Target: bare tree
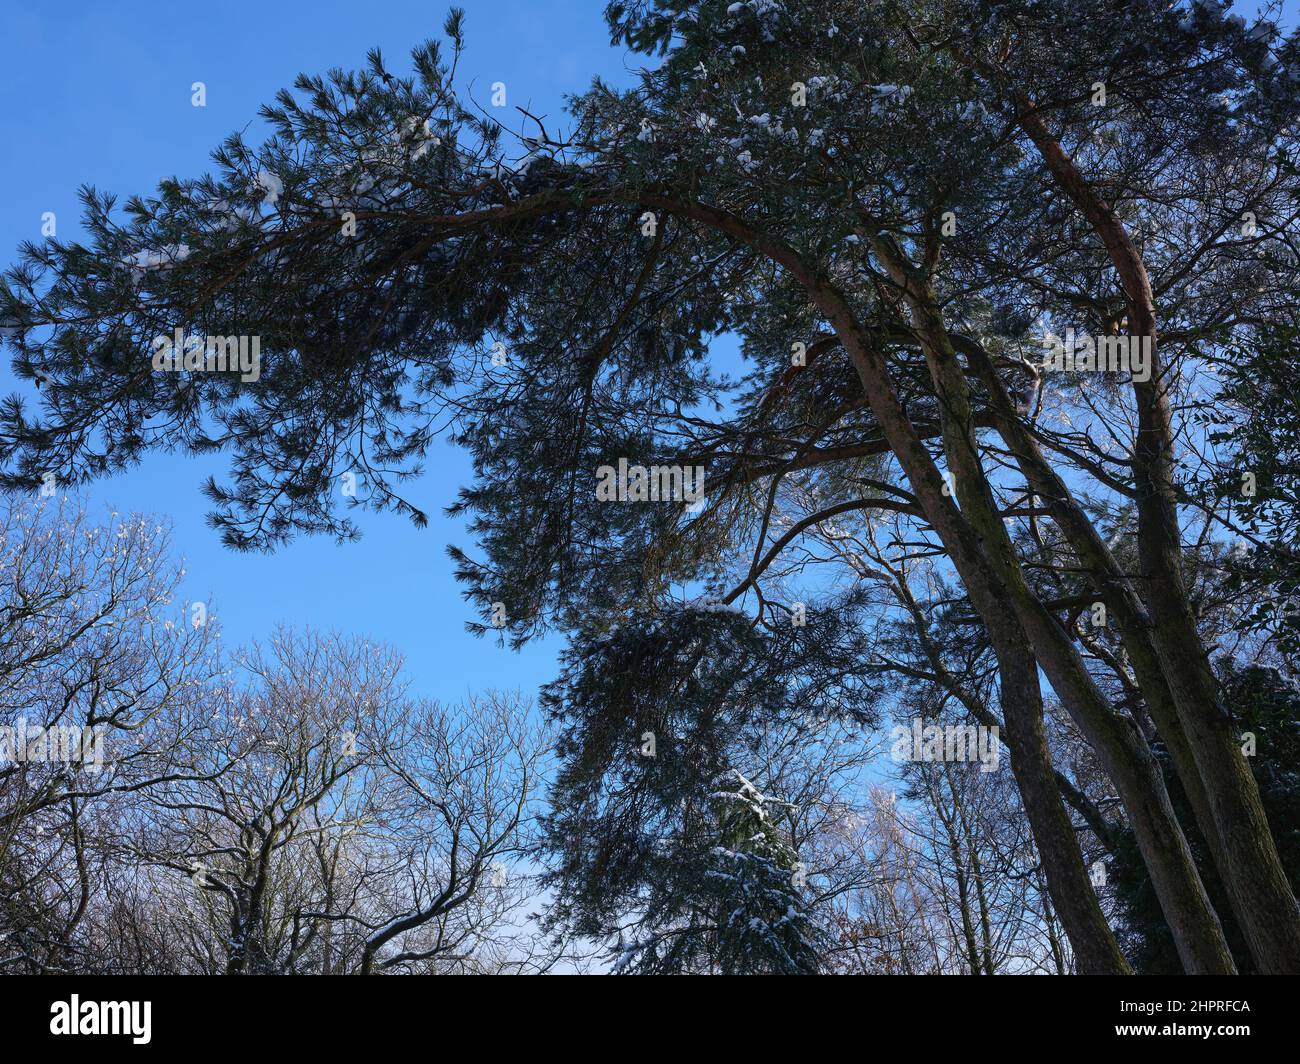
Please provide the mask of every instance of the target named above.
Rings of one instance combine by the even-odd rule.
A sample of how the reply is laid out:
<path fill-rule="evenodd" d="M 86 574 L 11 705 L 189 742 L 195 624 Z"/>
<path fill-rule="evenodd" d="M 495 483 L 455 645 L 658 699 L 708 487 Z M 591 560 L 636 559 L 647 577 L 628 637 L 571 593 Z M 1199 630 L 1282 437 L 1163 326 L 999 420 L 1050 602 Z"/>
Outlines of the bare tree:
<path fill-rule="evenodd" d="M 394 833 L 394 859 L 401 876 L 380 903 L 383 921 L 363 921 L 366 935 L 359 967 L 362 973 L 397 970 L 440 971 L 524 970 L 537 962 L 528 950 L 515 956 L 492 941 L 527 897 L 527 878 L 516 866 L 530 844 L 546 751 L 544 735 L 519 697 L 492 692 L 470 698 L 452 710 L 427 701 L 412 707 L 373 752 L 386 773 L 384 825 Z"/>
<path fill-rule="evenodd" d="M 113 812 L 124 799 L 178 773 L 176 752 L 206 730 L 205 692 L 217 669 L 214 648 L 215 626 L 202 603 L 190 613 L 173 600 L 180 573 L 166 562 L 167 531 L 150 517 L 111 515 L 103 525 L 91 521 L 78 501 L 64 497 L 41 502 L 8 499 L 0 517 L 0 727 L 4 745 L 0 764 L 0 968 L 55 972 L 85 966 L 88 946 L 79 930 L 105 872 L 117 826 Z"/>

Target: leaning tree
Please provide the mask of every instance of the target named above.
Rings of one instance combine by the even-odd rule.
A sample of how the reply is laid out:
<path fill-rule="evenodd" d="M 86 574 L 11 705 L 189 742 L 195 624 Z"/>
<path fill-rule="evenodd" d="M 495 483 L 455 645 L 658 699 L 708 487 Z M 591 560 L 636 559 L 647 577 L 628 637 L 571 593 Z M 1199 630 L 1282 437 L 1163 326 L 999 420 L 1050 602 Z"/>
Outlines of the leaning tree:
<path fill-rule="evenodd" d="M 127 201 L 84 190 L 86 241 L 25 245 L 0 298 L 17 374 L 41 385 L 39 416 L 14 397 L 3 409 L 4 482 L 15 488 L 124 470 L 153 448 L 228 453 L 231 480 L 205 486 L 228 544 L 267 550 L 299 531 L 355 535 L 348 509 L 369 506 L 425 516 L 401 491 L 439 430 L 448 426 L 474 456 L 476 477 L 455 508 L 471 516 L 477 553 L 455 553 L 469 598 L 517 643 L 555 626 L 574 634 L 575 664 L 620 646 L 623 672 L 592 667 L 572 714 L 623 711 L 630 678 L 648 705 L 686 689 L 692 730 L 733 719 L 732 680 L 770 676 L 793 657 L 782 698 L 850 716 L 872 702 L 844 657 L 861 616 L 820 579 L 799 590 L 789 561 L 805 535 L 835 522 L 907 519 L 901 549 L 926 551 L 951 575 L 993 656 L 1010 760 L 1055 907 L 1082 971 L 1129 970 L 1089 882 L 1044 725 L 1043 676 L 1110 779 L 1186 971 L 1232 972 L 1233 958 L 1150 744 L 1158 734 L 1258 969 L 1300 971 L 1300 913 L 1218 680 L 1188 571 L 1239 531 L 1268 543 L 1279 521 L 1204 488 L 1200 463 L 1221 426 L 1191 415 L 1215 400 L 1214 365 L 1233 349 L 1266 350 L 1294 320 L 1300 41 L 1206 3 L 947 0 L 640 1 L 608 7 L 613 38 L 654 59 L 626 92 L 598 82 L 572 101 L 568 125 L 525 112 L 507 132 L 500 90 L 481 104 L 457 81 L 464 18 L 448 18 L 449 55 L 432 41 L 415 50 L 413 76 L 395 76 L 376 52 L 364 72 L 302 78 L 263 112 L 272 134 L 256 147 L 231 136 L 215 154 L 216 176 L 163 182 L 155 196 Z M 634 476 L 626 502 L 596 491 L 599 469 L 627 465 L 706 471 L 706 497 L 690 505 L 651 499 Z M 202 337 L 259 337 L 259 374 L 205 367 L 201 345 L 174 373 L 152 356 L 177 329 Z M 1132 372 L 1045 369 L 1044 337 L 1072 331 L 1150 359 Z M 581 766 L 592 802 L 633 783 L 624 757 Z M 711 343 L 722 333 L 739 335 L 749 367 L 739 383 L 720 374 Z M 654 640 L 676 641 L 699 656 L 653 672 Z M 1229 432 L 1253 396 L 1209 407 Z M 712 601 L 746 610 L 754 635 L 742 639 L 731 610 L 698 607 Z M 1214 516 L 1194 538 L 1184 528 L 1192 504 Z M 601 734 L 617 721 L 588 721 L 577 734 Z M 702 786 L 709 764 L 678 764 Z"/>

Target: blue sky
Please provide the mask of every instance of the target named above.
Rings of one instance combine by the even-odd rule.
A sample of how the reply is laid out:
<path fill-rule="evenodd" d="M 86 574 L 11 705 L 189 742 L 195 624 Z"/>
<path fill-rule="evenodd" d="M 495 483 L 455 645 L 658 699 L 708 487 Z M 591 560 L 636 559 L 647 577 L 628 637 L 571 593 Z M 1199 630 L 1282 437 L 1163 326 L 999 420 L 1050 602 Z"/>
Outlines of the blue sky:
<path fill-rule="evenodd" d="M 208 154 L 229 132 L 246 128 L 249 141 L 258 135 L 257 109 L 299 73 L 363 67 L 367 48 L 379 46 L 393 69 L 407 71 L 410 47 L 429 37 L 439 37 L 448 6 L 419 2 L 272 4 L 240 0 L 198 5 L 169 2 L 84 2 L 10 6 L 0 47 L 0 138 L 8 162 L 0 171 L 0 258 L 8 266 L 21 239 L 39 239 L 42 213 L 55 211 L 60 239 L 79 232 L 78 185 L 85 183 L 126 196 L 152 190 L 163 175 L 192 176 L 210 169 Z M 227 644 L 265 636 L 280 622 L 361 634 L 387 642 L 403 653 L 417 693 L 449 701 L 486 687 L 534 689 L 553 676 L 557 638 L 515 653 L 463 630 L 471 614 L 454 580 L 445 545 L 473 546 L 460 524 L 441 515 L 471 474 L 465 453 L 443 442 L 431 451 L 427 475 L 411 487 L 409 498 L 432 516 L 423 531 L 394 514 L 361 514 L 362 541 L 344 546 L 322 537 L 302 538 L 269 556 L 231 553 L 205 524 L 201 483 L 210 472 L 222 480 L 226 461 L 156 453 L 136 469 L 93 487 L 90 505 L 167 515 L 174 524 L 174 548 L 186 565 L 185 597 L 214 600 Z M 559 116 L 564 93 L 584 90 L 595 73 L 614 84 L 628 83 L 635 60 L 610 47 L 599 0 L 460 0 L 467 13 L 466 51 L 460 71 L 484 99 L 493 81 L 505 81 L 511 100 L 538 114 Z M 34 385 L 13 379 L 6 358 L 0 368 L 0 393 L 35 397 Z M 191 84 L 199 80 L 207 86 L 207 107 L 191 106 Z"/>

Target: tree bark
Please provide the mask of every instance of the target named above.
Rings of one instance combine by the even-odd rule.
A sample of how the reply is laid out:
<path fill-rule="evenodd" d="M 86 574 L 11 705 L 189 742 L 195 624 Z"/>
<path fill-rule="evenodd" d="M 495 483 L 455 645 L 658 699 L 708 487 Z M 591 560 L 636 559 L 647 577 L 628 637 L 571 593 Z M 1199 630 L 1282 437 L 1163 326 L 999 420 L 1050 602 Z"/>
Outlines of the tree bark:
<path fill-rule="evenodd" d="M 640 204 L 698 220 L 747 243 L 790 272 L 831 325 L 854 364 L 872 410 L 930 524 L 940 536 L 981 617 L 990 628 L 1006 621 L 1010 602 L 1062 703 L 1090 740 L 1119 791 L 1185 967 L 1190 972 L 1232 972 L 1231 957 L 1164 788 L 1164 783 L 1144 741 L 1110 710 L 1063 630 L 1021 582 L 1022 594 L 1014 595 L 993 569 L 977 535 L 944 492 L 944 481 L 903 408 L 885 365 L 843 295 L 808 266 L 797 252 L 777 239 L 752 229 L 741 219 L 717 207 L 652 193 L 639 193 L 635 198 Z"/>
<path fill-rule="evenodd" d="M 1300 973 L 1300 908 L 1283 868 L 1250 768 L 1242 755 L 1196 623 L 1183 579 L 1181 533 L 1177 512 L 1172 417 L 1159 350 L 1152 286 L 1141 255 L 1116 213 L 1089 184 L 1032 107 L 1022 102 L 1018 121 L 1037 148 L 1054 180 L 1081 210 L 1099 236 L 1119 276 L 1128 302 L 1130 336 L 1152 338 L 1151 375 L 1147 382 L 1133 381 L 1138 422 L 1134 461 L 1143 600 L 1149 609 L 1151 638 L 1205 792 L 1207 809 L 1217 836 L 1216 860 L 1257 966 L 1266 974 Z"/>
<path fill-rule="evenodd" d="M 1230 952 L 1170 802 L 1159 769 L 1141 735 L 1111 711 L 1066 635 L 1026 584 L 1013 544 L 1000 516 L 979 457 L 967 381 L 930 285 L 887 238 L 873 238 L 872 245 L 911 309 L 940 404 L 945 452 L 954 477 L 962 516 L 972 527 L 1057 693 L 1098 754 L 1121 795 L 1186 968 L 1191 972 L 1235 972 Z M 996 604 L 981 610 L 974 593 L 971 598 L 985 620 Z M 969 592 L 973 582 L 962 574 Z"/>

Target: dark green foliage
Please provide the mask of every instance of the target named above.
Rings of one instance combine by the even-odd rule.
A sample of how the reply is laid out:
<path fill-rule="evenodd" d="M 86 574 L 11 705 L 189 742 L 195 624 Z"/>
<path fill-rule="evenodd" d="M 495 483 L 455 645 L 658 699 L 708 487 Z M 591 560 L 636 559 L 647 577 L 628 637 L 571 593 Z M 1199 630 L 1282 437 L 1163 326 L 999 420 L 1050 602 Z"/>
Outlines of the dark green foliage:
<path fill-rule="evenodd" d="M 1242 629 L 1270 633 L 1283 655 L 1300 654 L 1300 368 L 1295 357 L 1300 328 L 1274 327 L 1251 333 L 1232 348 L 1220 369 L 1224 385 L 1203 417 L 1213 441 L 1222 448 L 1211 490 L 1218 505 L 1229 507 L 1245 537 L 1224 562 L 1228 588 L 1249 598 L 1255 605 L 1242 616 Z"/>
<path fill-rule="evenodd" d="M 565 655 L 562 676 L 544 691 L 544 703 L 562 727 L 557 749 L 561 764 L 546 822 L 545 848 L 555 862 L 547 881 L 560 899 L 549 918 L 550 926 L 620 943 L 620 965 L 635 971 L 809 972 L 816 969 L 822 929 L 808 909 L 797 879 L 799 856 L 780 827 L 780 798 L 766 796 L 760 772 L 775 737 L 797 732 L 812 740 L 833 716 L 870 724 L 876 695 L 855 674 L 863 649 L 850 621 L 860 604 L 849 599 L 778 636 L 758 630 L 742 613 L 713 603 L 698 603 L 627 621 L 614 629 L 580 640 Z"/>

